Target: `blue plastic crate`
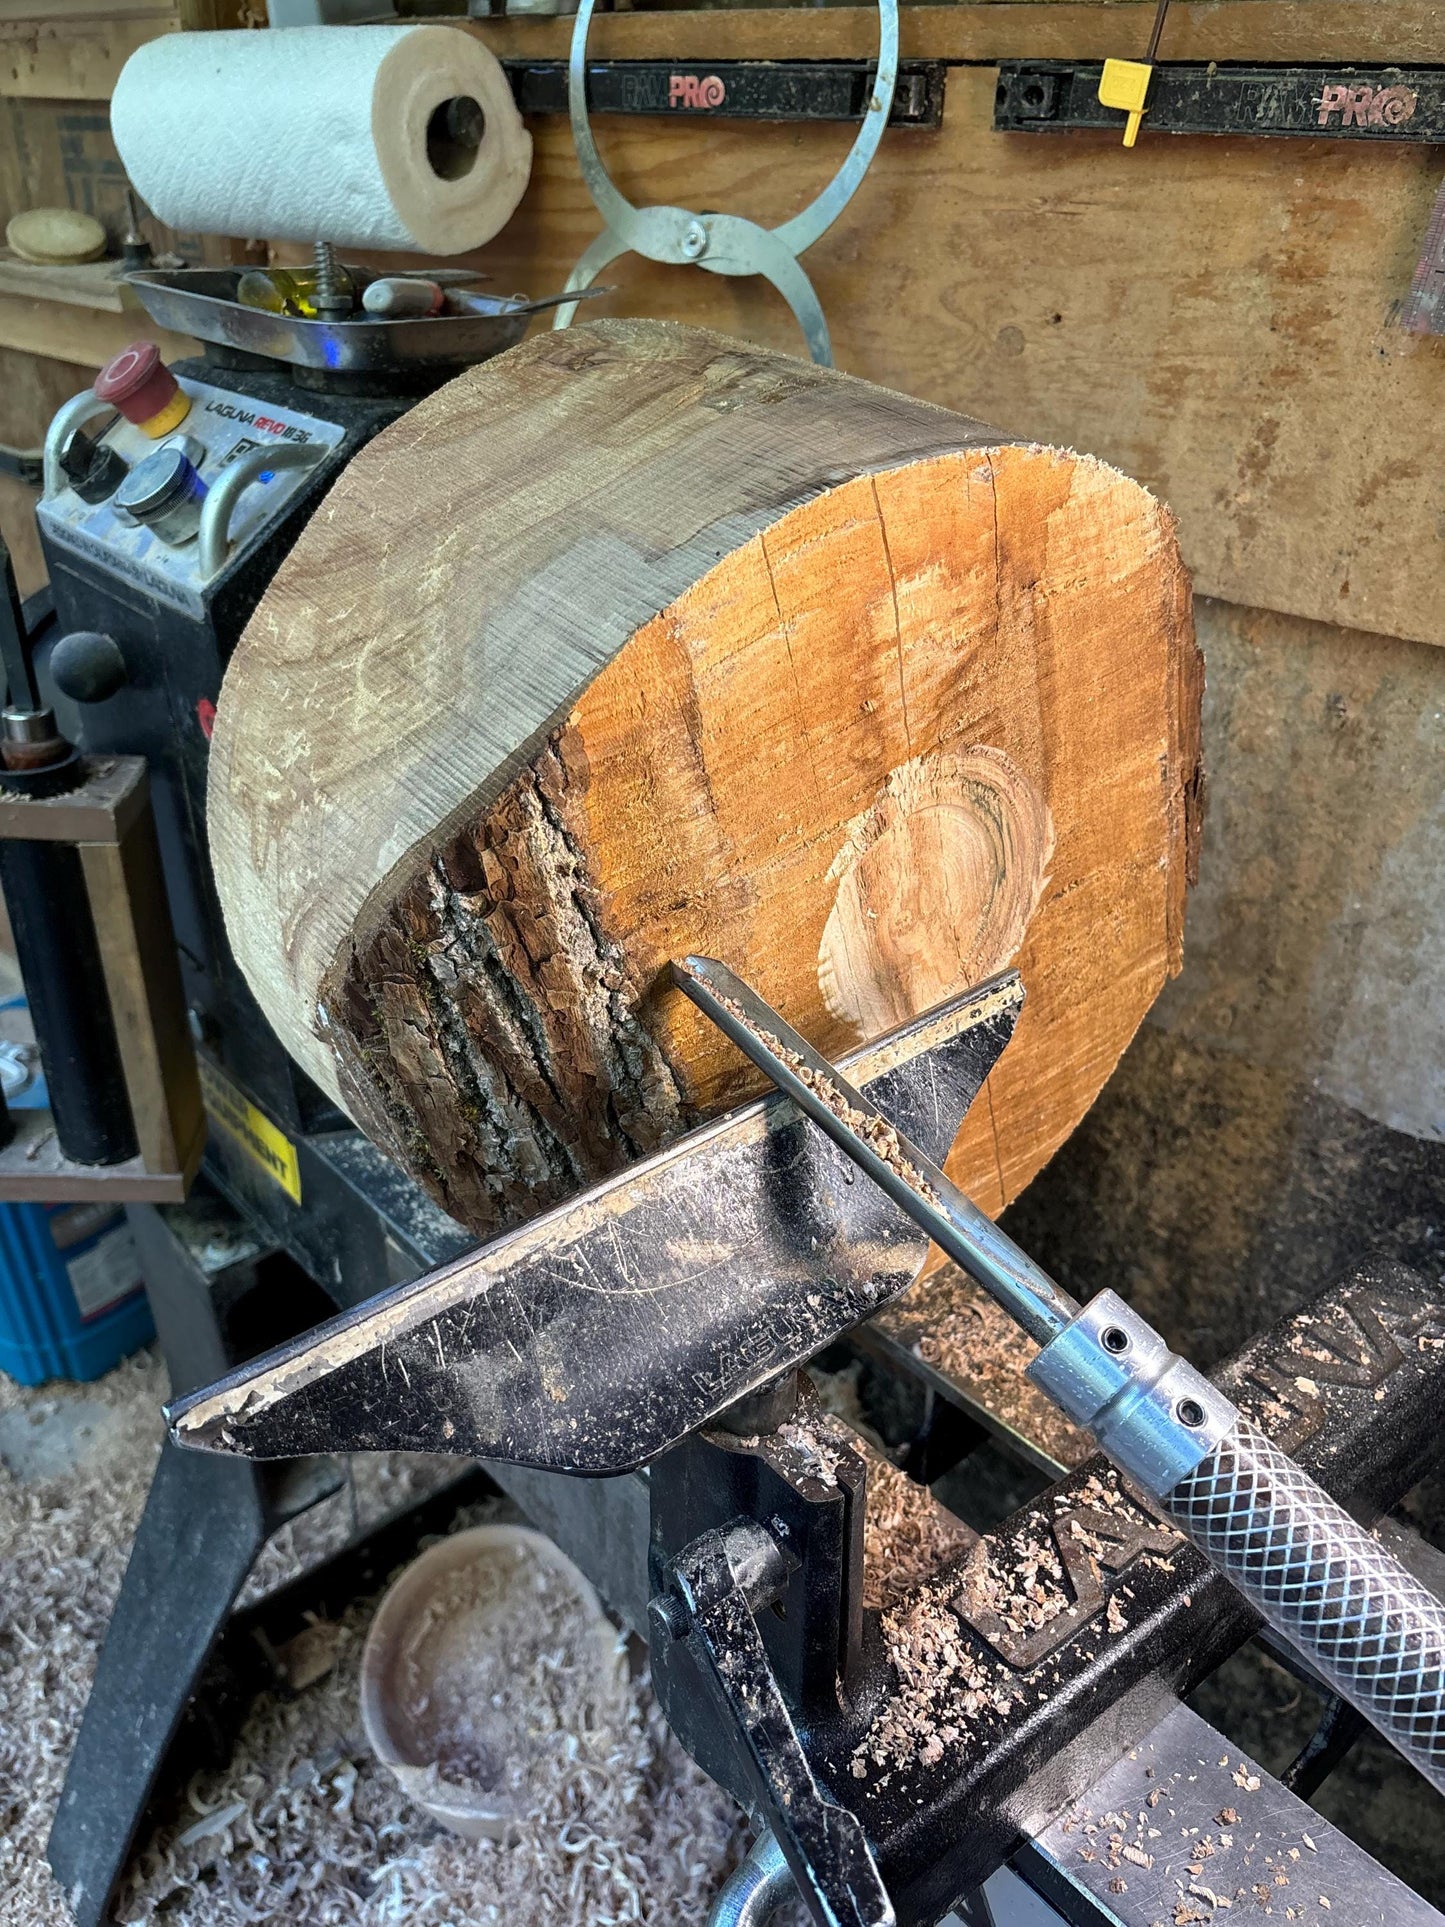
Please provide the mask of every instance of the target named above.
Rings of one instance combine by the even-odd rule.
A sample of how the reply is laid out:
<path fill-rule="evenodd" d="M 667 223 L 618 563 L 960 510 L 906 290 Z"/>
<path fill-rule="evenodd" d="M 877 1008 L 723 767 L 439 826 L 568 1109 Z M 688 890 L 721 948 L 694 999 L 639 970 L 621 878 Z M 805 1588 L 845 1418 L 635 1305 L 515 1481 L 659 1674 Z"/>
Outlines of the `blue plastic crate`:
<path fill-rule="evenodd" d="M 124 1356 L 149 1341 L 155 1333 L 133 1239 L 123 1210 L 109 1203 L 0 1204 L 0 1370 L 27 1386 L 58 1378 L 86 1381 L 99 1377 Z M 44 1080 L 37 1073 L 23 1090 L 8 1096 L 12 1109 L 27 1109 L 47 1104 Z M 0 1007 L 14 1008 L 20 999 Z"/>

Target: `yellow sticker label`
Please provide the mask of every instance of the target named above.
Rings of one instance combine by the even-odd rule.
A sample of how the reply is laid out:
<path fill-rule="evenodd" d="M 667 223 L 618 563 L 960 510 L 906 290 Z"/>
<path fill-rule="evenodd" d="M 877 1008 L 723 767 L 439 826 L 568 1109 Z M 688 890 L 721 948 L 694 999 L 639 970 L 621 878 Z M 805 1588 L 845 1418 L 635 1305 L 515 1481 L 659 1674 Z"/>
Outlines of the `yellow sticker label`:
<path fill-rule="evenodd" d="M 272 1179 L 299 1205 L 302 1198 L 299 1167 L 294 1143 L 259 1109 L 255 1106 L 213 1065 L 203 1058 L 199 1060 L 200 1078 L 205 1107 L 211 1122 Z"/>

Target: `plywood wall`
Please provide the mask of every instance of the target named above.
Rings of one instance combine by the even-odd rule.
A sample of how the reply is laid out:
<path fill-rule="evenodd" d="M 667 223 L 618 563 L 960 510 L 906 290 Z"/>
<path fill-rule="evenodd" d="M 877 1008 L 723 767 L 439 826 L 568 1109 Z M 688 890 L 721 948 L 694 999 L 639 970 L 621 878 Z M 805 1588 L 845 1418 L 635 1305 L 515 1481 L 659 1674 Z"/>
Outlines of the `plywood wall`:
<path fill-rule="evenodd" d="M 1129 153 L 1107 135 L 996 135 L 991 125 L 995 62 L 1001 58 L 1138 52 L 1152 6 L 1003 1 L 904 9 L 902 52 L 949 62 L 943 127 L 890 132 L 858 197 L 805 261 L 829 317 L 841 367 L 997 422 L 1006 432 L 1068 442 L 1114 459 L 1171 501 L 1200 591 L 1243 604 L 1403 637 L 1445 641 L 1445 480 L 1435 454 L 1436 426 L 1445 415 L 1445 341 L 1407 337 L 1395 322 L 1443 168 L 1434 148 L 1322 142 L 1145 138 Z M 116 219 L 122 182 L 99 99 L 75 92 L 108 88 L 137 35 L 252 16 L 239 0 L 136 0 L 119 10 L 95 0 L 34 0 L 23 19 L 0 21 L 0 213 L 51 195 Z M 604 154 L 629 198 L 743 212 L 771 225 L 793 213 L 832 176 L 851 130 L 610 118 L 599 123 Z M 1179 0 L 1170 13 L 1164 54 L 1190 59 L 1445 59 L 1445 19 L 1437 6 L 1381 0 Z M 593 51 L 623 57 L 865 57 L 877 47 L 872 8 L 781 8 L 622 12 L 594 23 Z M 600 225 L 580 178 L 564 117 L 537 119 L 535 180 L 514 221 L 480 257 L 502 287 L 555 290 Z M 763 283 L 648 266 L 628 257 L 607 272 L 619 287 L 595 311 L 676 315 L 796 349 L 801 338 L 781 299 Z M 477 22 L 472 29 L 501 54 L 564 55 L 570 21 Z"/>
<path fill-rule="evenodd" d="M 989 419 L 1009 432 L 1064 442 L 1106 456 L 1159 490 L 1175 509 L 1199 590 L 1212 596 L 1391 635 L 1445 642 L 1445 467 L 1438 459 L 1439 424 L 1445 417 L 1445 340 L 1407 337 L 1396 322 L 1443 170 L 1439 151 L 1428 146 L 1146 137 L 1130 152 L 1105 134 L 1005 135 L 992 131 L 994 68 L 969 61 L 950 66 L 942 128 L 892 131 L 844 218 L 804 258 L 829 320 L 840 367 Z M 755 127 L 617 118 L 599 121 L 600 146 L 619 187 L 635 203 L 673 202 L 782 222 L 826 183 L 849 144 L 843 127 Z M 565 120 L 539 119 L 533 184 L 515 220 L 482 256 L 503 287 L 557 288 L 601 224 L 579 177 Z M 781 298 L 765 284 L 622 259 L 602 277 L 618 287 L 595 311 L 669 314 L 797 349 L 801 337 Z M 810 14 L 805 36 L 783 15 L 634 15 L 611 22 L 598 48 L 705 58 L 785 45 L 863 51 L 869 29 L 853 12 Z M 963 15 L 1032 15 L 1043 27 L 990 28 L 993 47 L 1128 50 L 1127 29 L 1108 20 L 1125 9 L 1042 6 L 915 9 L 913 40 L 933 52 L 959 42 Z M 1197 20 L 1191 54 L 1258 59 L 1286 18 L 1299 45 L 1334 8 L 1260 1 Z M 510 23 L 487 36 L 512 53 L 537 39 Z M 1383 53 L 1385 41 L 1356 22 L 1361 57 Z"/>
<path fill-rule="evenodd" d="M 1209 771 L 1201 873 L 1187 920 L 1185 972 L 1165 992 L 1094 1111 L 1015 1212 L 1014 1231 L 1085 1295 L 1112 1284 L 1203 1363 L 1220 1357 L 1366 1253 L 1387 1252 L 1439 1275 L 1445 1232 L 1445 658 L 1433 647 L 1201 600 L 1196 611 L 1207 671 L 1204 741 Z"/>

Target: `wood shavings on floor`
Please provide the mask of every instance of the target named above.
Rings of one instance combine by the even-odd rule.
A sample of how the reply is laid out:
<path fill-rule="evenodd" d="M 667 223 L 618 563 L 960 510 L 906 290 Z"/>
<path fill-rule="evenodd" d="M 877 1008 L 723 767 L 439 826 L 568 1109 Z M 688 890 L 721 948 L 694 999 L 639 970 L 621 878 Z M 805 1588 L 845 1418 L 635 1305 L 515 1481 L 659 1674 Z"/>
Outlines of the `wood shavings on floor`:
<path fill-rule="evenodd" d="M 128 1927 L 249 1927 L 261 1922 L 311 1927 L 408 1921 L 432 1927 L 602 1927 L 699 1923 L 746 1845 L 746 1823 L 734 1803 L 701 1775 L 667 1731 L 644 1679 L 634 1680 L 616 1718 L 557 1749 L 539 1815 L 506 1844 L 453 1837 L 407 1800 L 365 1747 L 357 1705 L 357 1668 L 374 1601 L 356 1603 L 333 1630 L 334 1665 L 293 1699 L 267 1693 L 254 1704 L 227 1770 L 200 1774 L 159 1808 L 135 1855 L 114 1915 Z M 148 1352 L 126 1362 L 94 1386 L 23 1389 L 0 1377 L 0 1867 L 0 1922 L 6 1927 L 69 1927 L 69 1914 L 44 1858 L 44 1844 L 106 1624 L 160 1445 L 159 1406 L 167 1391 L 163 1368 Z M 386 1461 L 399 1496 L 410 1478 L 408 1462 Z M 286 1549 L 268 1548 L 277 1581 L 288 1576 Z"/>
<path fill-rule="evenodd" d="M 197 1776 L 187 1791 L 188 1810 L 152 1837 L 138 1857 L 119 1917 L 129 1924 L 177 1919 L 222 1927 L 284 1920 L 296 1927 L 327 1927 L 344 1922 L 566 1923 L 580 1926 L 700 1920 L 737 1852 L 737 1810 L 701 1778 L 671 1741 L 648 1694 L 635 1686 L 624 1718 L 608 1728 L 578 1731 L 573 1746 L 550 1754 L 540 1816 L 508 1843 L 462 1841 L 426 1818 L 369 1758 L 355 1707 L 357 1668 L 370 1608 L 353 1607 L 342 1623 L 336 1665 L 327 1677 L 291 1703 L 268 1696 L 256 1705 L 228 1771 Z"/>

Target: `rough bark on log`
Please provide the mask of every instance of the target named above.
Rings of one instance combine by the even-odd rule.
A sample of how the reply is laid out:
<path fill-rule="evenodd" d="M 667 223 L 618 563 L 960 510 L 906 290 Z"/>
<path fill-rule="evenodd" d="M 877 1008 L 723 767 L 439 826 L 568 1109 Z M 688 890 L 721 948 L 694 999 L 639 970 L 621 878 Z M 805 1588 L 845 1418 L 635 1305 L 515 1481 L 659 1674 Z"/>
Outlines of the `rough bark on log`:
<path fill-rule="evenodd" d="M 836 1053 L 1016 960 L 1030 996 L 1017 1036 L 957 1144 L 950 1169 L 989 1210 L 1015 1194 L 1079 1120 L 1180 955 L 1184 887 L 1197 825 L 1199 667 L 1170 516 L 1140 487 L 1091 458 L 1009 442 L 979 423 L 736 341 L 660 323 L 604 322 L 538 337 L 422 401 L 350 464 L 276 576 L 228 668 L 212 745 L 209 834 L 232 943 L 263 1008 L 301 1065 L 459 1218 L 482 1233 L 537 1210 L 757 1087 L 735 1052 L 662 982 L 669 957 L 702 949 L 732 962 L 823 1048 Z"/>

